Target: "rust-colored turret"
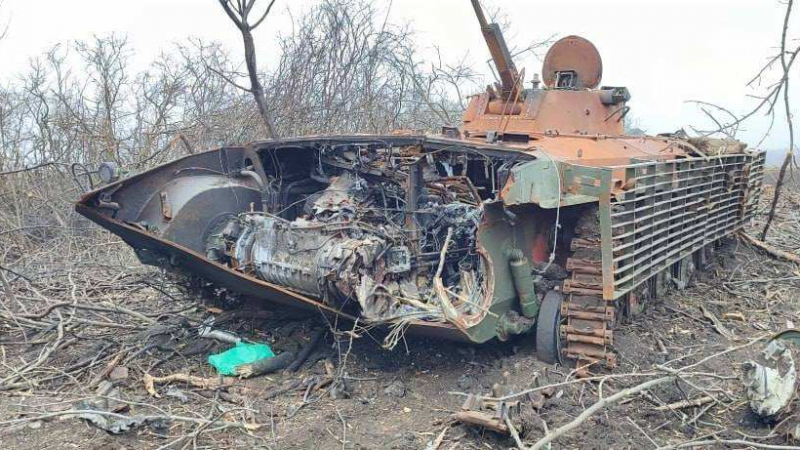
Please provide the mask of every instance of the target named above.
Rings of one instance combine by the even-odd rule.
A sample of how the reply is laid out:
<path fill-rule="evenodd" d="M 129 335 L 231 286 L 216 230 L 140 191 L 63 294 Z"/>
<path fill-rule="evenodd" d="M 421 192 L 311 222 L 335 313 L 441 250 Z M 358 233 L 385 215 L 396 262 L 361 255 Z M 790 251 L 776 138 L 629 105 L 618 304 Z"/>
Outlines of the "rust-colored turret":
<path fill-rule="evenodd" d="M 517 70 L 499 27 L 496 23 L 488 24 L 478 0 L 471 0 L 500 79 L 499 85 L 473 97 L 463 117 L 463 131 L 466 137 L 489 140 L 525 141 L 538 134 L 557 135 L 593 135 L 618 136 L 623 134 L 623 119 L 629 108 L 625 104 L 631 97 L 624 87 L 599 87 L 602 75 L 602 62 L 596 47 L 586 39 L 576 36 L 568 36 L 555 43 L 547 53 L 542 70 L 543 87 L 539 87 L 538 79 L 534 78 L 532 89 L 524 89 L 523 82 L 524 73 Z"/>

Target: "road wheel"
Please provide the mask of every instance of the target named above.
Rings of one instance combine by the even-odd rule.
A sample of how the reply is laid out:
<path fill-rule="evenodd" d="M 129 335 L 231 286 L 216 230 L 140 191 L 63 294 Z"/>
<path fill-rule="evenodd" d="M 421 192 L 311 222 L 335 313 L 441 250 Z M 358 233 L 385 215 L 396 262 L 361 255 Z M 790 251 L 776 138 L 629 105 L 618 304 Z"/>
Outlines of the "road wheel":
<path fill-rule="evenodd" d="M 713 255 L 715 245 L 713 243 L 705 246 L 699 249 L 694 253 L 695 257 L 695 265 L 697 270 L 703 272 L 707 271 L 710 267 L 712 265 Z"/>
<path fill-rule="evenodd" d="M 561 363 L 561 339 L 560 335 L 562 295 L 558 292 L 554 291 L 549 291 L 545 296 L 539 309 L 536 328 L 536 343 L 537 355 L 539 359 L 547 363 L 552 364 Z"/>

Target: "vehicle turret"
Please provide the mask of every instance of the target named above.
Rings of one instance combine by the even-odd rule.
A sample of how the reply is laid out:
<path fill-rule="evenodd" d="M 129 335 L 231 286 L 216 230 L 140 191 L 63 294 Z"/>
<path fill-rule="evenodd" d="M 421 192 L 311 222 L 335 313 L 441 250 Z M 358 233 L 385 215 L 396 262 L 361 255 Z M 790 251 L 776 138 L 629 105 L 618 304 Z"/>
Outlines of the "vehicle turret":
<path fill-rule="evenodd" d="M 524 69 L 518 72 L 498 24 L 488 23 L 478 0 L 471 1 L 500 79 L 497 89 L 490 87 L 484 92 L 472 97 L 463 118 L 462 131 L 466 138 L 484 139 L 488 142 L 502 141 L 527 142 L 538 134 L 553 135 L 592 135 L 615 136 L 623 135 L 623 119 L 630 109 L 626 104 L 630 99 L 630 94 L 625 87 L 599 87 L 602 76 L 602 60 L 596 47 L 588 40 L 578 36 L 567 36 L 554 43 L 545 57 L 541 73 L 541 81 L 535 75 L 530 89 L 524 89 Z"/>

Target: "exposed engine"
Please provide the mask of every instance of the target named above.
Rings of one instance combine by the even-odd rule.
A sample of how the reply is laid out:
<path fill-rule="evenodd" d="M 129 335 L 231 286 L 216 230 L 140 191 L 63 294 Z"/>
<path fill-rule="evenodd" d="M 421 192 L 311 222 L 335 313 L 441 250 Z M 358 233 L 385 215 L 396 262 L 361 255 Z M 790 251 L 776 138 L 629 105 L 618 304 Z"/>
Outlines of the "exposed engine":
<path fill-rule="evenodd" d="M 319 299 L 347 310 L 357 305 L 362 318 L 371 323 L 387 322 L 402 323 L 415 319 L 455 322 L 461 316 L 478 312 L 486 295 L 486 263 L 475 238 L 483 207 L 477 189 L 465 175 L 454 175 L 455 170 L 467 171 L 466 158 L 457 167 L 419 155 L 408 155 L 409 148 L 368 150 L 349 148 L 321 150 L 315 167 L 289 183 L 285 180 L 266 197 L 273 199 L 267 207 L 271 212 L 258 211 L 243 213 L 222 222 L 206 241 L 209 259 L 224 263 L 269 282 Z M 278 186 L 278 180 L 269 180 L 265 185 Z"/>

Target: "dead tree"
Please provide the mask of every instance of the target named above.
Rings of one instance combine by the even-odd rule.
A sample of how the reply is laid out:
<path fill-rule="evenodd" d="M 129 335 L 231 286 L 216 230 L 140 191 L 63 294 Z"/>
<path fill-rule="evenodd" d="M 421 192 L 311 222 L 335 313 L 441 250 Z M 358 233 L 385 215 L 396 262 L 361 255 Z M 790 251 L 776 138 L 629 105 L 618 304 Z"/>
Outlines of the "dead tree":
<path fill-rule="evenodd" d="M 772 118 L 772 124 L 775 119 L 776 106 L 782 105 L 785 110 L 785 121 L 789 134 L 789 145 L 787 154 L 781 166 L 766 223 L 761 233 L 760 240 L 765 240 L 775 215 L 776 208 L 781 194 L 787 169 L 791 169 L 794 158 L 794 127 L 789 94 L 789 86 L 790 74 L 794 63 L 800 51 L 800 46 L 790 48 L 789 25 L 793 10 L 793 0 L 787 0 L 779 46 L 779 54 L 770 58 L 768 62 L 746 86 L 751 87 L 761 82 L 766 75 L 776 64 L 780 62 L 779 79 L 768 84 L 768 91 L 763 95 L 757 96 L 760 100 L 755 107 L 744 114 L 738 116 L 724 107 L 706 102 L 694 100 L 690 102 L 699 105 L 704 113 L 714 122 L 715 128 L 711 130 L 694 130 L 705 137 L 719 133 L 733 139 L 740 125 L 758 113 L 763 112 Z M 705 107 L 712 108 L 730 117 L 731 120 L 718 119 Z M 773 129 L 771 124 L 761 141 L 762 143 Z"/>
<path fill-rule="evenodd" d="M 774 218 L 776 209 L 781 193 L 787 168 L 789 168 L 794 158 L 794 130 L 789 97 L 789 74 L 791 66 L 795 58 L 800 51 L 800 47 L 789 53 L 792 57 L 787 60 L 787 37 L 789 25 L 789 20 L 791 16 L 793 5 L 793 0 L 788 0 L 781 37 L 780 53 L 779 58 L 781 63 L 782 73 L 781 83 L 783 86 L 783 96 L 786 118 L 789 134 L 789 148 L 785 159 L 781 167 L 776 184 L 774 195 L 767 221 L 762 231 L 761 239 L 765 240 L 770 226 Z"/>
<path fill-rule="evenodd" d="M 240 31 L 242 35 L 245 53 L 245 61 L 250 83 L 250 88 L 239 87 L 252 93 L 260 114 L 270 135 L 274 139 L 279 139 L 274 124 L 266 105 L 266 101 L 264 89 L 259 79 L 256 61 L 256 54 L 252 31 L 262 23 L 270 12 L 276 0 L 271 0 L 265 11 L 258 20 L 251 24 L 249 16 L 257 0 L 219 0 L 227 15 Z"/>

